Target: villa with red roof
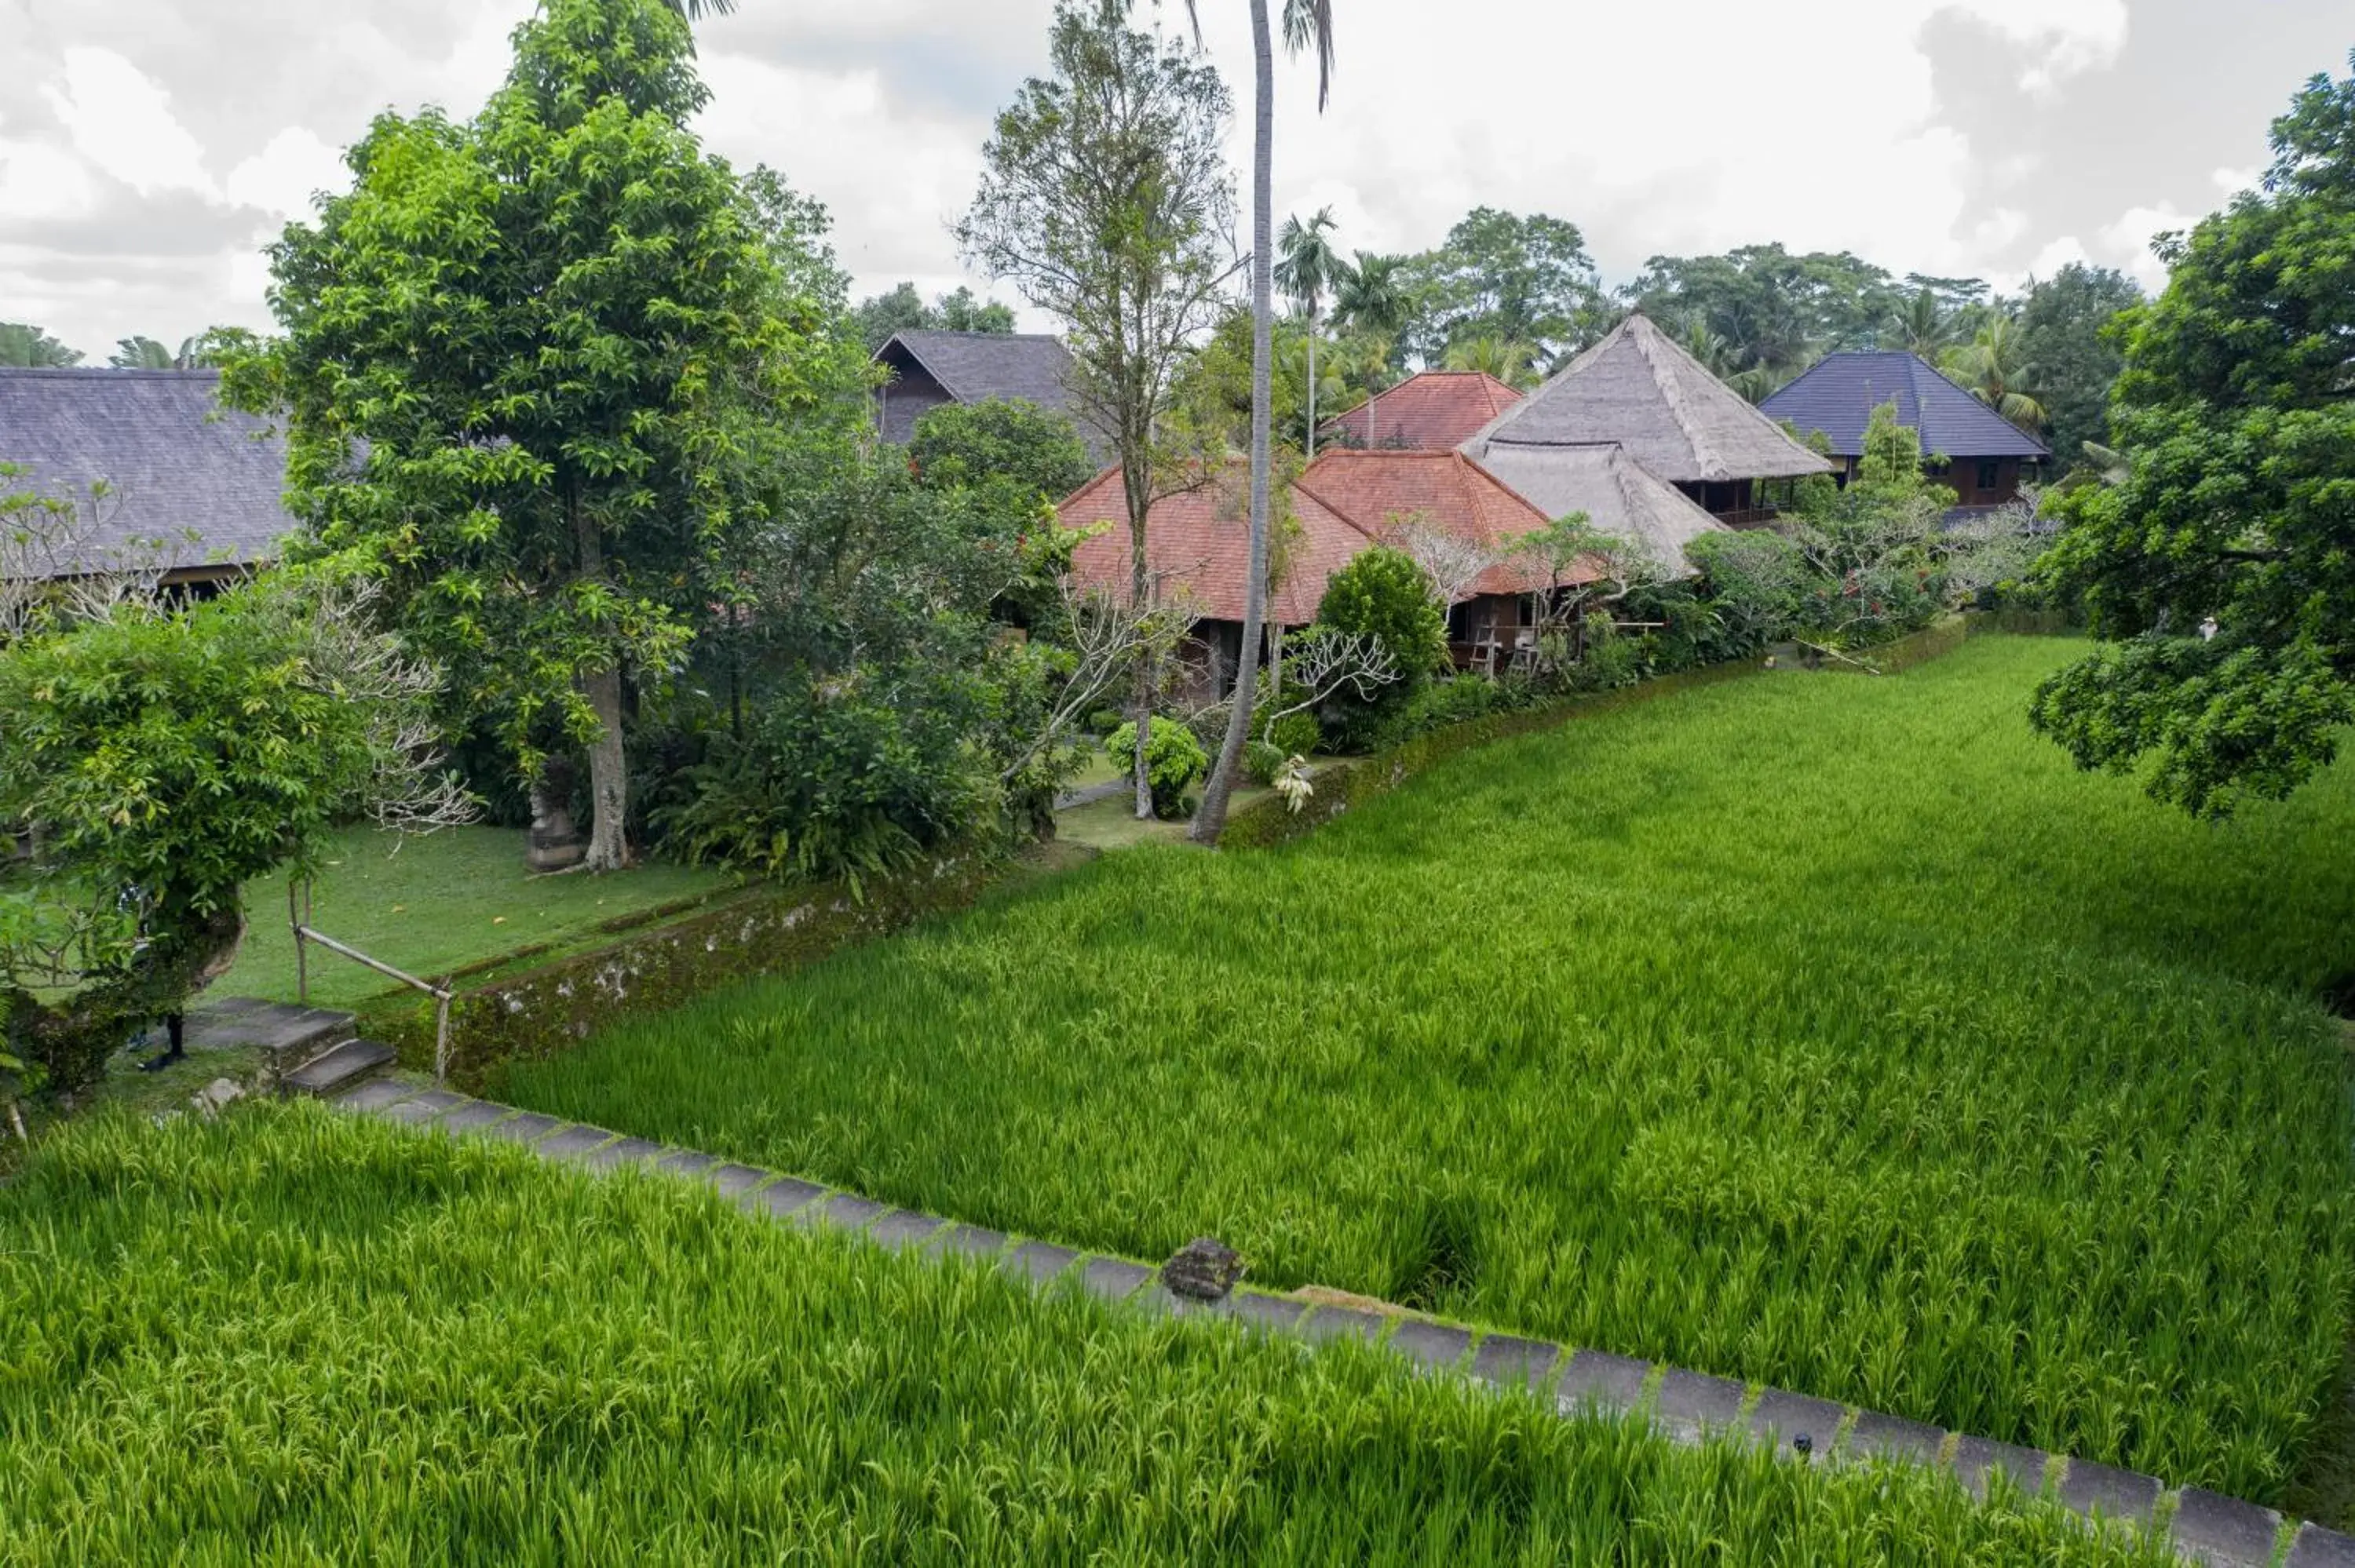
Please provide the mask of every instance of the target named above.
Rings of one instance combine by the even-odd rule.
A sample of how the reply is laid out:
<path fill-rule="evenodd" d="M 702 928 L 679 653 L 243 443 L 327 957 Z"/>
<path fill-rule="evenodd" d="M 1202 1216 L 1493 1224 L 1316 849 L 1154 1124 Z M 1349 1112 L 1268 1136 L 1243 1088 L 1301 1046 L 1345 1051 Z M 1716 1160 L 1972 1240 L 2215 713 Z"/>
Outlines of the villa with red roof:
<path fill-rule="evenodd" d="M 1499 558 L 1470 583 L 1450 609 L 1450 638 L 1466 661 L 1512 644 L 1515 633 L 1534 621 L 1534 595 L 1553 586 L 1529 563 L 1502 559 L 1512 541 L 1549 526 L 1548 516 L 1457 451 L 1342 449 L 1325 451 L 1292 485 L 1289 501 L 1299 532 L 1266 606 L 1270 625 L 1295 628 L 1314 622 L 1330 577 L 1367 548 L 1398 542 L 1416 524 L 1439 529 L 1486 547 Z M 1188 602 L 1198 619 L 1196 637 L 1222 691 L 1240 658 L 1248 557 L 1248 467 L 1239 459 L 1200 485 L 1156 503 L 1147 523 L 1147 565 L 1157 594 Z M 1120 471 L 1107 470 L 1059 508 L 1064 527 L 1114 524 L 1079 546 L 1072 568 L 1081 583 L 1125 598 L 1133 585 L 1133 567 Z M 1590 580 L 1593 573 L 1582 569 L 1561 586 Z"/>

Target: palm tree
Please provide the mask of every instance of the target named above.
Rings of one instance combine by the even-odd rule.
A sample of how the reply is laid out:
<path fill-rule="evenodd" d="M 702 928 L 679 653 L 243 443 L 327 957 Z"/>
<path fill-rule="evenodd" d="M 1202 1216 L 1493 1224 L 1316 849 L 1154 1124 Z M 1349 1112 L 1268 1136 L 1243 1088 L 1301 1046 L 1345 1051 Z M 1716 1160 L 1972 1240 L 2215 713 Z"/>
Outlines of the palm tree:
<path fill-rule="evenodd" d="M 1891 313 L 1882 325 L 1881 335 L 1883 342 L 1935 363 L 1955 342 L 1959 322 L 1957 313 L 1942 310 L 1934 292 L 1925 287 L 1911 299 L 1905 306 Z"/>
<path fill-rule="evenodd" d="M 699 21 L 707 16 L 726 16 L 733 14 L 736 7 L 736 0 L 666 0 L 672 8 L 690 22 Z"/>
<path fill-rule="evenodd" d="M 1533 345 L 1519 340 L 1509 340 L 1492 334 L 1482 334 L 1449 345 L 1444 359 L 1444 367 L 1449 371 L 1485 374 L 1518 390 L 1526 390 L 1537 385 L 1536 364 L 1539 353 Z"/>
<path fill-rule="evenodd" d="M 1306 458 L 1314 461 L 1317 400 L 1317 326 L 1324 293 L 1335 285 L 1347 268 L 1327 238 L 1337 226 L 1330 207 L 1323 208 L 1305 226 L 1296 215 L 1288 217 L 1276 244 L 1282 259 L 1274 264 L 1273 281 L 1300 310 L 1307 324 L 1307 412 Z"/>
<path fill-rule="evenodd" d="M 2015 323 L 2011 317 L 1997 315 L 1980 328 L 1970 343 L 1949 351 L 1940 367 L 1972 392 L 1973 396 L 2015 425 L 2031 431 L 2048 423 L 2048 414 L 2039 396 L 2030 389 L 2039 376 L 2036 369 L 2026 362 Z"/>
<path fill-rule="evenodd" d="M 174 352 L 160 341 L 143 335 L 118 340 L 116 352 L 110 355 L 111 367 L 155 370 L 169 370 L 178 367 Z"/>
<path fill-rule="evenodd" d="M 1270 542 L 1272 382 L 1273 296 L 1273 48 L 1270 24 L 1270 0 L 1249 0 L 1254 49 L 1255 106 L 1252 272 L 1253 323 L 1253 402 L 1252 422 L 1250 556 L 1241 648 L 1227 732 L 1190 832 L 1194 842 L 1215 845 L 1223 831 L 1228 803 L 1248 737 L 1264 626 Z M 1313 46 L 1319 63 L 1319 112 L 1328 103 L 1334 53 L 1332 0 L 1282 0 L 1282 32 L 1287 48 L 1295 54 Z M 1188 10 L 1199 36 L 1199 0 L 1187 0 Z"/>

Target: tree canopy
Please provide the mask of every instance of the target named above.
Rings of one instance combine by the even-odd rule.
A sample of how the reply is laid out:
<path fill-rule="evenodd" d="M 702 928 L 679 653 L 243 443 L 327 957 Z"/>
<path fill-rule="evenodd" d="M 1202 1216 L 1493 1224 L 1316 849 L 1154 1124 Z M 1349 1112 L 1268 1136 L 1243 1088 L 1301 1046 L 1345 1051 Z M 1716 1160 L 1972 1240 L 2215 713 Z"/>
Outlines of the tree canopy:
<path fill-rule="evenodd" d="M 61 368 L 78 366 L 84 356 L 35 325 L 0 321 L 0 367 L 30 368 Z"/>
<path fill-rule="evenodd" d="M 927 304 L 911 281 L 902 281 L 890 291 L 862 300 L 854 311 L 858 329 L 870 354 L 879 349 L 894 335 L 902 331 L 934 330 L 1007 334 L 1014 332 L 1017 323 L 1011 307 L 996 302 L 983 302 L 964 285 Z"/>
<path fill-rule="evenodd" d="M 363 548 L 378 566 L 399 623 L 452 670 L 464 712 L 485 716 L 527 777 L 551 747 L 589 749 L 594 806 L 591 865 L 622 864 L 627 787 L 621 749 L 624 681 L 661 683 L 704 619 L 735 594 L 730 545 L 766 514 L 762 453 L 797 429 L 863 418 L 864 355 L 823 302 L 792 291 L 775 257 L 791 235 L 773 190 L 749 196 L 724 163 L 704 156 L 687 122 L 706 102 L 685 21 L 661 0 L 553 0 L 517 31 L 507 82 L 474 121 L 384 114 L 348 155 L 356 184 L 274 247 L 272 302 L 285 335 L 232 370 L 232 391 L 257 410 L 283 408 L 289 421 L 289 496 L 318 549 Z"/>
<path fill-rule="evenodd" d="M 1477 339 L 1528 344 L 1550 363 L 1599 336 L 1611 324 L 1612 313 L 1595 265 L 1575 224 L 1541 214 L 1522 216 L 1484 207 L 1475 209 L 1455 224 L 1440 247 L 1407 261 L 1405 285 L 1414 309 L 1400 335 L 1400 349 L 1427 366 L 1443 362 L 1452 347 Z"/>
<path fill-rule="evenodd" d="M 2142 770 L 2151 793 L 2198 813 L 2222 815 L 2245 798 L 2280 798 L 2332 758 L 2355 705 L 2355 81 L 2316 77 L 2272 128 L 2273 163 L 2262 185 L 2162 246 L 2172 272 L 2164 294 L 2125 316 L 2125 366 L 2111 403 L 2111 423 L 2130 461 L 2122 483 L 2079 488 L 2060 502 L 2069 525 L 2054 549 L 2050 574 L 2059 589 L 2081 596 L 2095 633 L 2116 644 L 2062 672 L 2039 691 L 2033 718 L 2084 767 Z"/>

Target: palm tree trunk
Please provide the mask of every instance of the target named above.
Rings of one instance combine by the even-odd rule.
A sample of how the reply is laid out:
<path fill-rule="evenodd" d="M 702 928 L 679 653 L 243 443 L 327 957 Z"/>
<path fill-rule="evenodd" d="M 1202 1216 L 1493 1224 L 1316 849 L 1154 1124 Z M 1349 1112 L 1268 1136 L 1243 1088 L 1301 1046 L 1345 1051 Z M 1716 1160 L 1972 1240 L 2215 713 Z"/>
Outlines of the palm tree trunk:
<path fill-rule="evenodd" d="M 1229 802 L 1251 726 L 1263 628 L 1269 554 L 1273 322 L 1273 228 L 1272 166 L 1273 76 L 1268 0 L 1251 0 L 1256 90 L 1253 234 L 1252 270 L 1253 327 L 1253 397 L 1252 415 L 1250 550 L 1242 641 L 1226 734 L 1190 834 L 1194 842 L 1215 846 L 1223 832 Z"/>
<path fill-rule="evenodd" d="M 1317 382 L 1317 313 L 1312 302 L 1308 315 L 1307 376 L 1307 427 L 1305 445 L 1306 461 L 1313 462 L 1316 456 Z"/>

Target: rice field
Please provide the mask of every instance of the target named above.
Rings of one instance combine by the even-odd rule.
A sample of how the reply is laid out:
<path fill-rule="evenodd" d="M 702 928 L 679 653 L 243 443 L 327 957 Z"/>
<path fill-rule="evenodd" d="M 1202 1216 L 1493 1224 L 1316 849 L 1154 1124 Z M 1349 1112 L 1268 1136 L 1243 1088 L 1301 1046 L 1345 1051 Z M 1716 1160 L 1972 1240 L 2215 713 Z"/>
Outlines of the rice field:
<path fill-rule="evenodd" d="M 2050 1507 L 2008 1499 L 1982 1510 L 1956 1487 L 1915 1472 L 1797 1467 L 1749 1449 L 1677 1450 L 1636 1425 L 1556 1421 L 1535 1404 L 1417 1377 L 1358 1346 L 1316 1352 L 1215 1324 L 1117 1313 L 1071 1291 L 1043 1299 L 980 1263 L 933 1264 L 748 1218 L 705 1191 L 637 1174 L 602 1181 L 501 1146 L 430 1137 L 298 1104 L 156 1128 L 125 1117 L 63 1133 L 0 1196 L 0 1563 L 35 1564 L 1082 1563 L 1290 1563 L 2159 1564 L 2150 1543 L 2095 1537 Z"/>
<path fill-rule="evenodd" d="M 2074 650 L 2067 642 L 1990 638 L 1898 678 L 1774 675 L 1675 694 L 1455 759 L 1297 845 L 1257 854 L 1139 848 L 887 943 L 601 1036 L 571 1056 L 515 1071 L 506 1093 L 533 1107 L 757 1161 L 977 1223 L 1152 1258 L 1207 1233 L 1243 1250 L 1263 1285 L 1328 1285 L 1481 1323 L 1812 1393 L 2273 1500 L 2298 1472 L 2346 1348 L 2355 1264 L 2348 1079 L 2336 1024 L 2312 998 L 2355 971 L 2355 774 L 2343 767 L 2293 801 L 2214 829 L 2147 803 L 2129 780 L 2079 776 L 2023 722 L 2029 689 Z"/>

